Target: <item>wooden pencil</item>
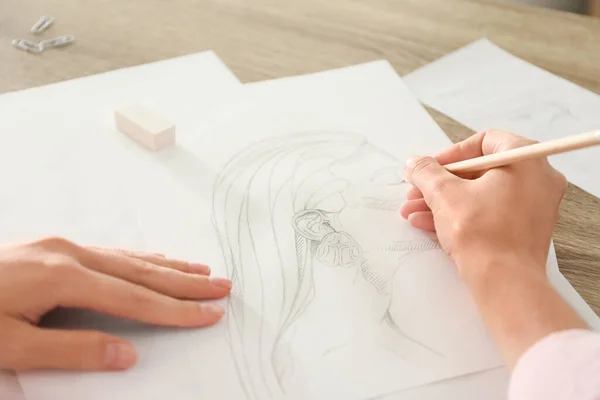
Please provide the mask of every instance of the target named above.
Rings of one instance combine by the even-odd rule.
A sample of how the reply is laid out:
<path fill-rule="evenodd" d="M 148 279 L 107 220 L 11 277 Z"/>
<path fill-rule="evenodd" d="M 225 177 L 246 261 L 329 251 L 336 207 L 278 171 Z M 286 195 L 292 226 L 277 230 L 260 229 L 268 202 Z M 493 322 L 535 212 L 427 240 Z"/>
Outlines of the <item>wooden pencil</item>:
<path fill-rule="evenodd" d="M 597 145 L 600 145 L 600 130 L 574 135 L 563 138 L 521 147 L 501 152 L 444 165 L 444 168 L 453 173 L 458 174 L 468 172 L 479 171 L 502 166 L 522 161 L 571 151 Z"/>

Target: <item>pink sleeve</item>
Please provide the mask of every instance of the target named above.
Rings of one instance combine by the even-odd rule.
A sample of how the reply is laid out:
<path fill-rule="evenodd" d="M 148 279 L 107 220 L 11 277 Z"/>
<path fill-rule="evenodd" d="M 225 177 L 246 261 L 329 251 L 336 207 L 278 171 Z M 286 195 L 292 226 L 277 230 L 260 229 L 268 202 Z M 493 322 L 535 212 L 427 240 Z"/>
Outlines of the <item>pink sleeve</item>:
<path fill-rule="evenodd" d="M 509 400 L 600 400 L 600 334 L 585 330 L 567 330 L 549 335 L 538 342 L 522 355 L 514 369 L 509 388 Z"/>

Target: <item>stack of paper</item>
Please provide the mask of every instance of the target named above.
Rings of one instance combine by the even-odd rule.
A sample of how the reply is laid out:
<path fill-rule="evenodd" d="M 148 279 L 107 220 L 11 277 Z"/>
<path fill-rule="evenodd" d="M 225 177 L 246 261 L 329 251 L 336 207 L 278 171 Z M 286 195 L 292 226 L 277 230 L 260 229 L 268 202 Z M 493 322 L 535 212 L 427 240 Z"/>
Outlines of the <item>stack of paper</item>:
<path fill-rule="evenodd" d="M 451 144 L 387 62 L 381 61 L 309 75 L 242 86 L 213 53 L 208 52 L 0 96 L 0 166 L 4 173 L 0 196 L 0 241 L 22 240 L 43 235 L 61 235 L 80 243 L 163 252 L 171 256 L 210 263 L 214 273 L 237 279 L 224 320 L 212 327 L 195 330 L 177 330 L 139 325 L 87 312 L 68 312 L 60 322 L 64 326 L 103 329 L 132 341 L 138 347 L 139 364 L 123 373 L 30 372 L 18 375 L 28 400 L 59 399 L 332 399 L 481 399 L 504 399 L 508 376 L 470 296 L 448 258 L 429 235 L 412 228 L 396 214 L 404 195 L 403 162 L 410 154 L 431 154 Z M 177 145 L 152 154 L 115 130 L 112 111 L 128 103 L 141 103 L 160 112 L 177 125 Z M 559 273 L 553 250 L 547 263 L 554 284 L 591 324 L 597 324 L 596 317 Z M 334 252 L 342 245 L 348 250 L 343 257 Z"/>
<path fill-rule="evenodd" d="M 503 50 L 487 40 L 483 38 L 404 77 L 405 81 L 413 93 L 424 103 L 477 131 L 496 128 L 514 132 L 534 140 L 545 141 L 599 129 L 600 125 L 600 95 L 594 93 L 522 60 Z M 550 157 L 550 162 L 572 182 L 595 196 L 600 197 L 600 162 L 595 147 Z"/>

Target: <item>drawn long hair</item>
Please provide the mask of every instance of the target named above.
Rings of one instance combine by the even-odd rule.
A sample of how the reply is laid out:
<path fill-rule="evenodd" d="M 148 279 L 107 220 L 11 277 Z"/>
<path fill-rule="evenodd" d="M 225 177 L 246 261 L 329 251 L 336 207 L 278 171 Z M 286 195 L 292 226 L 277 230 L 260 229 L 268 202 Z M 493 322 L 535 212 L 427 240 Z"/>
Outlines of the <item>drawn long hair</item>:
<path fill-rule="evenodd" d="M 307 133 L 275 138 L 253 144 L 239 153 L 228 162 L 214 182 L 213 217 L 228 274 L 233 284 L 227 317 L 227 334 L 241 383 L 249 400 L 286 398 L 280 378 L 292 368 L 279 358 L 274 358 L 281 336 L 309 304 L 313 296 L 312 255 L 314 245 L 311 240 L 295 231 L 292 222 L 294 215 L 304 210 L 317 208 L 323 200 L 342 192 L 350 183 L 332 170 L 332 166 L 347 163 L 351 165 L 357 154 L 378 151 L 361 136 L 335 133 Z"/>

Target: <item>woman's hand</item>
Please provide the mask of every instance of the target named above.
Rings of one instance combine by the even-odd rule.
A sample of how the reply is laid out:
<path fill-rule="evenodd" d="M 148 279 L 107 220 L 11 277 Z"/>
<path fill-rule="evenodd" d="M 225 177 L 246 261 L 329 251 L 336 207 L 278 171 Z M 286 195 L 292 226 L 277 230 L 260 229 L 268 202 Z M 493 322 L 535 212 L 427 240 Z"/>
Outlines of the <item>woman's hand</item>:
<path fill-rule="evenodd" d="M 408 193 L 408 199 L 401 209 L 401 215 L 415 227 L 436 231 L 442 246 L 454 260 L 463 273 L 479 267 L 482 261 L 495 257 L 503 258 L 509 256 L 544 268 L 554 226 L 558 217 L 559 206 L 567 185 L 565 177 L 550 166 L 546 158 L 528 161 L 477 173 L 461 178 L 446 171 L 441 165 L 499 152 L 533 143 L 529 140 L 509 133 L 498 131 L 490 131 L 477 134 L 462 142 L 454 145 L 433 158 L 413 158 L 407 162 L 406 171 L 407 178 L 414 186 Z"/>
<path fill-rule="evenodd" d="M 513 368 L 520 356 L 535 343 L 551 333 L 576 328 L 588 328 L 585 324 L 552 287 L 546 276 L 546 261 L 554 226 L 558 217 L 559 205 L 566 189 L 566 181 L 563 175 L 552 168 L 545 158 L 522 162 L 473 174 L 461 178 L 449 173 L 441 165 L 528 145 L 531 141 L 506 132 L 491 131 L 477 134 L 432 158 L 418 157 L 408 161 L 406 167 L 406 177 L 414 186 L 407 195 L 408 199 L 401 209 L 401 215 L 416 227 L 435 231 L 444 250 L 452 257 L 472 294 L 483 318 L 503 354 L 509 368 Z"/>
<path fill-rule="evenodd" d="M 146 323 L 179 327 L 198 327 L 214 324 L 223 316 L 224 310 L 218 305 L 193 300 L 222 298 L 230 292 L 231 282 L 223 278 L 211 278 L 209 266 L 168 259 L 161 255 L 84 247 L 60 238 L 49 238 L 33 242 L 0 246 L 0 368 L 19 370 L 43 368 L 94 370 L 117 370 L 129 368 L 136 362 L 136 352 L 131 344 L 119 338 L 101 332 L 43 329 L 36 326 L 43 315 L 57 307 L 84 308 Z"/>

